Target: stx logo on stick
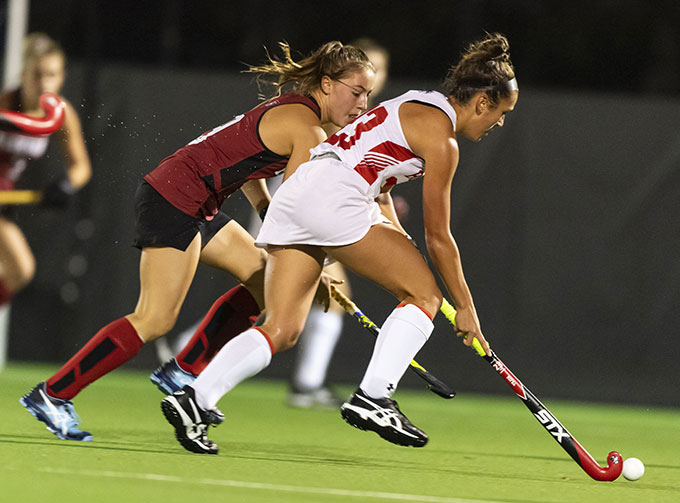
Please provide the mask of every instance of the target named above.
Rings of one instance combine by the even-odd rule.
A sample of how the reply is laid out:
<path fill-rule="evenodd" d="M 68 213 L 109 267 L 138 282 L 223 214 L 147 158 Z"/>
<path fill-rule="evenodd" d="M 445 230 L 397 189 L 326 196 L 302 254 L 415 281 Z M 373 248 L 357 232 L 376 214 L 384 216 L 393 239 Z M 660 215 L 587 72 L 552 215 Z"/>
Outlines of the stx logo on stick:
<path fill-rule="evenodd" d="M 560 444 L 562 438 L 569 438 L 569 434 L 568 434 L 557 420 L 545 409 L 541 409 L 539 412 L 534 414 L 535 416 L 544 427 L 547 430 L 554 436 Z"/>

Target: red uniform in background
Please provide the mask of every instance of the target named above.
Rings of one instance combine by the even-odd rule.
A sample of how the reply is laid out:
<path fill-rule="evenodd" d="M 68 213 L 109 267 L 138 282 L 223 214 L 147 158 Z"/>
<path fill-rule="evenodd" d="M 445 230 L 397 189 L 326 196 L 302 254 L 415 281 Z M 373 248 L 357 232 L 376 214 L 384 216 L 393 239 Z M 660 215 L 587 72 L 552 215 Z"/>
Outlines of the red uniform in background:
<path fill-rule="evenodd" d="M 13 131 L 8 131 L 0 130 L 0 190 L 14 190 L 16 182 L 20 177 L 26 167 L 28 160 L 33 160 L 43 156 L 47 148 L 49 140 L 49 135 L 34 135 Z M 20 90 L 17 90 L 11 95 L 12 103 L 10 107 L 13 110 L 20 110 Z"/>

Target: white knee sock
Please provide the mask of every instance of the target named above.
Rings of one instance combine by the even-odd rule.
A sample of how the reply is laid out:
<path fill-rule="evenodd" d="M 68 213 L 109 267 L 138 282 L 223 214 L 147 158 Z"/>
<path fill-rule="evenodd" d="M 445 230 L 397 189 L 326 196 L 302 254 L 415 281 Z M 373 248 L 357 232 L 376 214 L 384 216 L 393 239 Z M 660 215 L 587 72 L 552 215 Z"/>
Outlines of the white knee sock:
<path fill-rule="evenodd" d="M 222 397 L 242 381 L 258 373 L 270 364 L 272 356 L 272 351 L 268 339 L 258 330 L 253 328 L 247 330 L 234 338 L 226 344 L 200 374 L 191 386 L 194 388 L 197 402 L 202 409 L 212 409 Z"/>
<path fill-rule="evenodd" d="M 314 307 L 310 312 L 305 328 L 300 337 L 298 344 L 296 363 L 292 376 L 292 386 L 294 390 L 309 391 L 320 388 L 324 383 L 331 358 L 342 331 L 342 313 L 334 311 L 325 313 L 322 309 Z"/>
<path fill-rule="evenodd" d="M 360 387 L 368 396 L 374 398 L 391 397 L 411 361 L 428 339 L 433 330 L 434 326 L 429 317 L 418 307 L 412 304 L 407 304 L 395 309 L 385 321 L 376 342 L 373 353 Z"/>

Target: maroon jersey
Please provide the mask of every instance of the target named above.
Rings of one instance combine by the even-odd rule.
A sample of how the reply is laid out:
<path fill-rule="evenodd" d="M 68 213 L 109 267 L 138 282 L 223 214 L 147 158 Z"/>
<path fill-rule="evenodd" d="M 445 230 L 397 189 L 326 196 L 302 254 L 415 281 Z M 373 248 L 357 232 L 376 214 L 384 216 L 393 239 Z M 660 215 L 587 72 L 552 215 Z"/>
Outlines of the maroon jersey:
<path fill-rule="evenodd" d="M 320 109 L 317 103 L 311 98 L 291 93 L 267 101 L 202 135 L 163 160 L 158 167 L 144 177 L 163 197 L 180 210 L 194 217 L 211 219 L 218 211 L 225 199 L 249 180 L 273 177 L 285 168 L 288 158 L 274 153 L 262 143 L 258 129 L 263 114 L 276 106 L 299 103 L 310 107 L 320 118 Z"/>
<path fill-rule="evenodd" d="M 41 157 L 45 152 L 47 148 L 49 140 L 49 135 L 33 135 L 26 133 L 10 131 L 0 131 L 0 190 L 12 190 L 16 181 L 17 181 L 23 172 L 29 160 Z M 20 89 L 11 94 L 10 98 L 11 104 L 9 108 L 12 110 L 21 110 Z"/>

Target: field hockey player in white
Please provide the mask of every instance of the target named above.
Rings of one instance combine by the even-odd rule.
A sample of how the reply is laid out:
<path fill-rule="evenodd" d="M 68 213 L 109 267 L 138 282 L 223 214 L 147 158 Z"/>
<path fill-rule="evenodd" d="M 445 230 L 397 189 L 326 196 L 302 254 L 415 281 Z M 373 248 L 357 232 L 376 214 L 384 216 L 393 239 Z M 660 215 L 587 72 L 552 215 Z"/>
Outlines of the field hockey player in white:
<path fill-rule="evenodd" d="M 365 375 L 351 398 L 340 408 L 344 420 L 360 429 L 374 431 L 385 439 L 398 445 L 423 447 L 429 437 L 408 420 L 391 397 L 407 367 L 433 331 L 432 319 L 443 301 L 433 273 L 411 241 L 381 214 L 375 199 L 398 183 L 423 176 L 423 212 L 427 250 L 457 309 L 457 335 L 469 346 L 475 338 L 489 354 L 471 294 L 464 276 L 458 249 L 450 229 L 451 183 L 459 161 L 458 134 L 478 142 L 496 126 L 503 126 L 506 114 L 513 110 L 519 95 L 506 37 L 493 33 L 470 45 L 445 79 L 443 92 L 411 91 L 376 106 L 311 151 L 313 155 L 284 183 L 274 196 L 255 244 L 268 250 L 265 285 L 266 319 L 262 325 L 245 331 L 227 343 L 191 386 L 190 394 L 183 390 L 164 399 L 162 406 L 167 418 L 182 417 L 182 425 L 174 424 L 178 441 L 193 437 L 193 431 L 206 429 L 196 411 L 209 409 L 239 383 L 266 368 L 275 352 L 293 347 L 302 329 L 327 255 L 393 293 L 400 302 L 384 322 Z M 215 447 L 194 452 L 217 452 Z"/>

